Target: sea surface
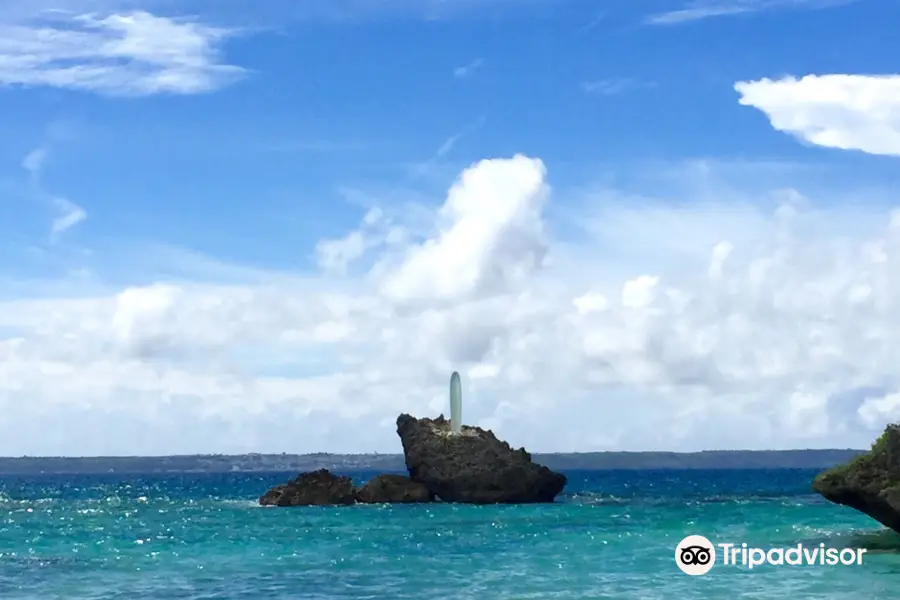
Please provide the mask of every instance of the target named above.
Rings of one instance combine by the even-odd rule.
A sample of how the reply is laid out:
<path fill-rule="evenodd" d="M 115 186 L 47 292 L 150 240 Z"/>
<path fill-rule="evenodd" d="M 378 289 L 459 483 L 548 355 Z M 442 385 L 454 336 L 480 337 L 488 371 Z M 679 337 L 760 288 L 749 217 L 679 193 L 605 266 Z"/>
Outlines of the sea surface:
<path fill-rule="evenodd" d="M 729 598 L 782 599 L 884 599 L 900 596 L 900 538 L 853 511 L 828 504 L 809 492 L 809 483 L 815 472 L 799 470 L 762 471 L 567 471 L 570 484 L 556 504 L 537 506 L 473 506 L 453 505 L 317 507 L 286 509 L 258 507 L 255 499 L 271 485 L 285 481 L 291 474 L 211 474 L 0 477 L 0 599 L 258 600 L 269 599 L 350 600 L 446 598 L 450 600 L 700 599 Z M 690 577 L 675 566 L 675 545 L 688 534 L 702 534 L 715 543 L 728 542 L 765 548 L 797 545 L 870 548 L 861 565 L 736 567 L 717 564 L 707 575 Z M 360 483 L 374 473 L 350 473 Z"/>

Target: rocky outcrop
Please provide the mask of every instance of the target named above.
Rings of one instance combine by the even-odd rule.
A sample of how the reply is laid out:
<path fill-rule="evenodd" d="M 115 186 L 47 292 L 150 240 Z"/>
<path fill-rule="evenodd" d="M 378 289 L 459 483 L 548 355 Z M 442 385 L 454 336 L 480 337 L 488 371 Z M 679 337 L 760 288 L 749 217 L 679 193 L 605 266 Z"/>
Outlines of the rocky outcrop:
<path fill-rule="evenodd" d="M 397 429 L 403 448 L 406 463 L 411 479 L 421 484 L 442 501 L 478 504 L 507 503 L 535 503 L 552 502 L 568 483 L 566 477 L 532 461 L 529 453 L 522 449 L 514 450 L 507 443 L 497 439 L 493 433 L 477 427 L 464 426 L 459 434 L 450 433 L 450 422 L 441 415 L 438 419 L 419 419 L 403 413 L 397 419 Z"/>
<path fill-rule="evenodd" d="M 356 490 L 349 477 L 335 475 L 326 469 L 304 473 L 292 480 L 268 490 L 259 500 L 260 504 L 274 506 L 343 505 L 358 503 L 416 503 L 431 502 L 438 499 L 447 502 L 479 504 L 553 502 L 567 484 L 566 477 L 532 461 L 530 454 L 523 448 L 515 450 L 488 430 L 466 426 L 458 433 L 451 432 L 450 423 L 443 415 L 436 419 L 419 419 L 403 413 L 397 420 L 397 431 L 400 438 L 409 475 L 381 474 Z"/>
<path fill-rule="evenodd" d="M 434 500 L 434 496 L 424 485 L 411 480 L 409 476 L 393 474 L 383 474 L 375 477 L 359 488 L 356 492 L 356 499 L 362 503 L 415 503 L 430 502 Z"/>
<path fill-rule="evenodd" d="M 259 499 L 259 503 L 264 506 L 282 506 L 341 505 L 355 504 L 356 500 L 356 491 L 350 478 L 333 474 L 326 469 L 321 469 L 302 474 L 285 484 L 278 485 L 268 491 Z"/>
<path fill-rule="evenodd" d="M 275 486 L 258 499 L 262 506 L 315 506 L 346 505 L 358 503 L 416 503 L 433 501 L 434 497 L 424 485 L 412 481 L 408 476 L 396 474 L 384 474 L 376 476 L 364 485 L 357 489 L 349 477 L 335 475 L 326 469 L 303 473 L 289 482 Z"/>
<path fill-rule="evenodd" d="M 900 533 L 900 425 L 889 425 L 881 436 L 873 445 L 870 451 L 855 458 L 846 464 L 833 468 L 818 475 L 813 482 L 813 489 L 824 497 L 832 502 L 855 509 L 869 516 L 889 528 Z"/>

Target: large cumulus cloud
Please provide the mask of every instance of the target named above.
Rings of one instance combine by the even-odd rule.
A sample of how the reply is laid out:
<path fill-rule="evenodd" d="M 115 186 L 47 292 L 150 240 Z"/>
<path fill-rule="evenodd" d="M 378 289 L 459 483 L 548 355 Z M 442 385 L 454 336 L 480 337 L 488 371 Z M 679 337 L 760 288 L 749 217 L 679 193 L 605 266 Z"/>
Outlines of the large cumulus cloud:
<path fill-rule="evenodd" d="M 397 451 L 393 422 L 397 412 L 435 413 L 445 409 L 448 374 L 456 368 L 464 375 L 467 418 L 535 450 L 751 448 L 860 445 L 887 420 L 900 417 L 900 363 L 895 359 L 900 330 L 900 221 L 888 208 L 829 208 L 784 188 L 753 193 L 758 200 L 623 199 L 598 191 L 580 205 L 554 192 L 547 166 L 537 157 L 516 156 L 478 161 L 459 175 L 423 230 L 386 207 L 362 215 L 358 231 L 319 244 L 322 272 L 262 274 L 244 281 L 153 281 L 83 297 L 29 297 L 0 304 L 0 454 L 63 454 L 276 451 Z M 579 235 L 563 235 L 551 207 L 577 205 Z"/>

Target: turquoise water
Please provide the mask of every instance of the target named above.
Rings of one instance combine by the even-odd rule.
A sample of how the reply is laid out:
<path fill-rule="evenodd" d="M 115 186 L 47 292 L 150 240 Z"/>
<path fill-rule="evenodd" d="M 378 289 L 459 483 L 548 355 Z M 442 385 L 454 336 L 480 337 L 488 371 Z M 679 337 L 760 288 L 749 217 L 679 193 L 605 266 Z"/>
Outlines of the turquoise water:
<path fill-rule="evenodd" d="M 256 507 L 255 498 L 272 484 L 284 481 L 288 474 L 206 474 L 167 476 L 72 476 L 0 477 L 0 597 L 4 600 L 45 599 L 307 599 L 311 600 L 366 599 L 392 600 L 429 598 L 511 600 L 742 598 L 894 598 L 900 591 L 900 541 L 865 517 L 824 502 L 808 492 L 812 471 L 569 472 L 567 493 L 553 506 L 483 506 L 440 505 L 278 509 Z M 871 547 L 861 566 L 762 566 L 752 570 L 718 565 L 704 577 L 682 575 L 674 563 L 674 547 L 685 535 L 694 533 L 719 541 L 742 542 L 764 548 L 794 544 Z M 368 475 L 352 474 L 360 482 Z"/>

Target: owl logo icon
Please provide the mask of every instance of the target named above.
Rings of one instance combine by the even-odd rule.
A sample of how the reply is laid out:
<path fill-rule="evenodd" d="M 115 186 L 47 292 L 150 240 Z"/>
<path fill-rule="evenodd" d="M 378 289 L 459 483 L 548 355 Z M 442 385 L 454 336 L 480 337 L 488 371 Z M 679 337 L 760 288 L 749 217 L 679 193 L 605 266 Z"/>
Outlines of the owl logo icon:
<path fill-rule="evenodd" d="M 716 557 L 714 545 L 705 537 L 698 535 L 689 535 L 679 542 L 675 550 L 675 561 L 681 571 L 691 576 L 703 575 L 709 572 L 715 564 Z"/>

